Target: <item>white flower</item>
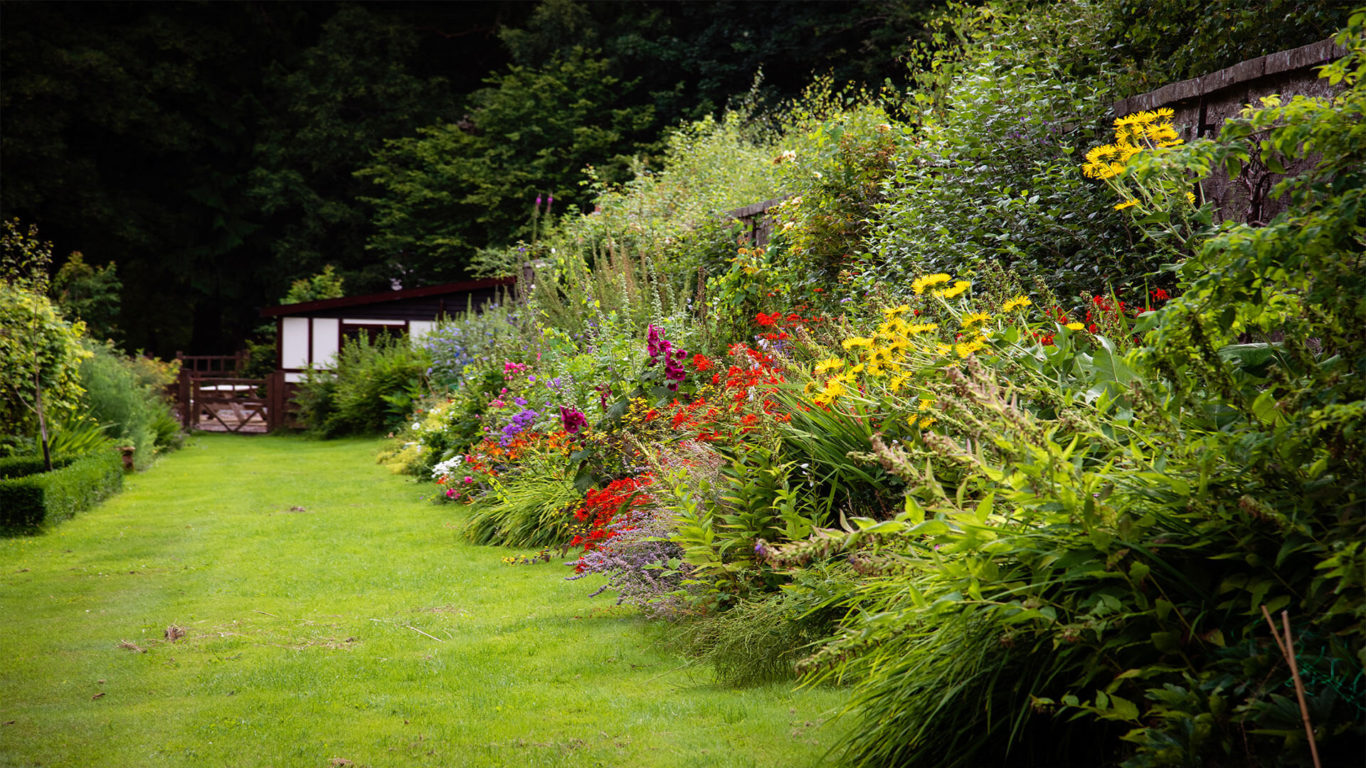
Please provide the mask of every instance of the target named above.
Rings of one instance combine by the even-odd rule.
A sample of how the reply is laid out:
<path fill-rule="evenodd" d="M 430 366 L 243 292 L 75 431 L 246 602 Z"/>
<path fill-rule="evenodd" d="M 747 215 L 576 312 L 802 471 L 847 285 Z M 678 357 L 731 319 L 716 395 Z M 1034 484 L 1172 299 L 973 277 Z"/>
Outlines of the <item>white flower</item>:
<path fill-rule="evenodd" d="M 464 457 L 459 455 L 440 462 L 433 467 L 432 474 L 432 479 L 439 479 L 444 476 L 450 475 L 463 463 Z"/>

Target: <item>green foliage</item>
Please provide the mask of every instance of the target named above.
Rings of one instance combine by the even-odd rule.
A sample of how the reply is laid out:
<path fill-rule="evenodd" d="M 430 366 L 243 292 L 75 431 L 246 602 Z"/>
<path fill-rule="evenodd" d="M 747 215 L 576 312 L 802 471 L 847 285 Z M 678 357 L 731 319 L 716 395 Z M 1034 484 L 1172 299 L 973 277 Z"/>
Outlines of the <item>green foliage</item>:
<path fill-rule="evenodd" d="M 89 354 L 81 346 L 83 323 L 69 323 L 60 316 L 45 296 L 14 287 L 7 283 L 0 283 L 0 383 L 0 434 L 12 437 L 37 434 L 39 399 L 47 418 L 59 418 L 73 411 L 81 396 L 79 368 L 82 359 Z"/>
<path fill-rule="evenodd" d="M 115 451 L 105 450 L 75 460 L 60 468 L 0 481 L 0 531 L 7 533 L 32 533 L 44 527 L 69 518 L 89 508 L 121 489 L 124 475 L 121 458 Z"/>
<path fill-rule="evenodd" d="M 145 468 L 159 450 L 178 444 L 180 437 L 179 426 L 165 398 L 166 374 L 152 363 L 142 362 L 136 357 L 126 357 L 107 344 L 89 346 L 90 355 L 81 363 L 80 377 L 83 390 L 82 405 L 89 418 L 107 429 L 106 435 L 120 444 L 133 446 L 135 467 Z"/>
<path fill-rule="evenodd" d="M 1144 247 L 1139 247 L 1102 186 L 1083 178 L 1077 159 L 1109 129 L 1102 121 L 1114 99 L 1113 75 L 1098 37 L 1104 21 L 1096 4 L 1089 2 L 1024 9 L 1021 3 L 998 3 L 963 12 L 954 22 L 953 33 L 971 41 L 970 47 L 948 49 L 929 60 L 928 90 L 915 94 L 906 106 L 920 127 L 902 138 L 887 197 L 872 227 L 869 257 L 853 287 L 856 291 L 904 293 L 914 276 L 942 272 L 969 275 L 990 261 L 1013 268 L 1029 282 L 1041 278 L 1058 294 L 1069 299 L 1084 291 L 1108 294 L 1110 287 L 1136 288 L 1159 266 Z"/>
<path fill-rule="evenodd" d="M 418 127 L 454 118 L 455 103 L 442 95 L 450 88 L 444 78 L 423 76 L 419 26 L 376 6 L 342 5 L 321 24 L 314 44 L 296 53 L 297 58 L 264 74 L 261 96 L 270 109 L 261 120 L 247 192 L 272 232 L 273 276 L 279 285 L 286 279 L 314 273 L 336 263 L 353 287 L 378 291 L 391 278 L 407 278 L 410 265 L 375 257 L 364 249 L 371 234 L 370 211 L 363 198 L 369 185 L 354 175 L 384 141 L 411 135 Z M 315 289 L 331 290 L 330 277 L 312 281 Z"/>
<path fill-rule="evenodd" d="M 1153 89 L 1165 84 L 1208 74 L 1241 61 L 1327 39 L 1346 24 L 1352 3 L 1339 0 L 1266 0 L 1252 4 L 1238 0 L 1218 0 L 1202 5 L 1201 13 L 1192 13 L 1189 5 L 1177 0 L 1108 0 L 1101 5 L 1106 19 L 1106 42 L 1118 50 L 1118 58 L 1127 60 L 1130 70 L 1124 78 L 1125 86 L 1117 97 Z"/>
<path fill-rule="evenodd" d="M 335 371 L 310 371 L 300 386 L 296 399 L 300 407 L 300 419 L 309 431 L 324 437 L 334 437 L 350 434 L 382 434 L 395 430 L 403 423 L 425 391 L 426 374 L 430 361 L 424 349 L 414 347 L 406 338 L 384 336 L 373 342 L 363 336 L 347 341 L 337 354 Z"/>
<path fill-rule="evenodd" d="M 499 483 L 491 494 L 469 507 L 469 514 L 461 529 L 466 539 L 477 544 L 496 544 L 520 548 L 541 548 L 563 545 L 570 539 L 569 526 L 574 521 L 573 511 L 582 497 L 571 480 L 561 476 L 528 473 L 507 484 Z"/>
<path fill-rule="evenodd" d="M 808 281 L 821 286 L 846 281 L 852 276 L 846 268 L 863 251 L 877 205 L 883 201 L 885 184 L 895 165 L 903 131 L 893 131 L 890 114 L 870 96 L 844 96 L 858 101 L 824 116 L 794 117 L 796 123 L 784 136 L 787 149 L 783 156 L 783 190 L 793 196 L 774 213 L 781 224 L 777 240 L 786 248 L 788 258 L 797 258 Z M 830 84 L 821 83 L 804 100 L 818 103 L 839 100 L 838 95 L 819 92 Z"/>
<path fill-rule="evenodd" d="M 585 50 L 568 59 L 547 63 L 537 68 L 516 66 L 488 80 L 488 87 L 472 95 L 470 125 L 449 123 L 422 128 L 419 136 L 388 141 L 376 154 L 374 163 L 357 174 L 378 184 L 381 194 L 366 199 L 375 206 L 375 234 L 367 247 L 427 280 L 458 277 L 477 248 L 526 235 L 526 213 L 539 193 L 552 194 L 559 206 L 576 206 L 586 202 L 578 189 L 583 167 L 591 163 L 624 169 L 627 157 L 652 127 L 653 113 L 649 106 L 610 107 L 620 90 L 631 87 L 612 74 L 610 63 Z"/>
<path fill-rule="evenodd" d="M 99 268 L 85 263 L 83 255 L 79 252 L 73 252 L 58 271 L 51 285 L 51 295 L 66 317 L 86 323 L 89 335 L 97 339 L 113 339 L 121 335 L 116 324 L 119 316 L 121 284 L 113 261 Z"/>
<path fill-rule="evenodd" d="M 22 228 L 20 218 L 4 219 L 3 234 L 0 238 L 0 281 L 16 289 L 33 293 L 46 294 L 50 281 L 49 271 L 52 261 L 53 243 L 40 240 L 37 224 L 30 224 L 26 231 Z"/>
<path fill-rule="evenodd" d="M 754 686 L 789 680 L 796 678 L 796 664 L 804 655 L 806 646 L 824 638 L 832 628 L 828 614 L 812 613 L 792 595 L 785 593 L 771 593 L 740 601 L 730 609 L 716 614 L 686 618 L 671 626 L 672 640 L 685 653 L 712 667 L 719 683 L 729 686 Z"/>
<path fill-rule="evenodd" d="M 1227 125 L 1217 142 L 1170 149 L 1138 163 L 1126 179 L 1151 193 L 1182 174 L 1209 170 L 1211 158 L 1236 168 L 1254 152 L 1272 169 L 1321 151 L 1313 169 L 1279 184 L 1291 207 L 1263 228 L 1227 223 L 1217 232 L 1191 235 L 1194 254 L 1181 271 L 1183 294 L 1111 340 L 1059 332 L 1052 347 L 1015 346 L 1021 334 L 1001 335 L 993 355 L 938 370 L 927 383 L 941 426 L 893 447 L 873 442 L 880 463 L 909 484 L 904 512 L 889 520 L 857 519 L 844 531 L 819 531 L 809 541 L 781 548 L 770 563 L 790 568 L 842 552 L 861 579 L 828 595 L 828 605 L 851 611 L 844 628 L 804 664 L 813 678 L 855 679 L 854 703 L 862 723 L 845 743 L 844 760 L 855 765 L 962 765 L 1043 759 L 1140 767 L 1215 764 L 1301 765 L 1307 756 L 1299 707 L 1289 694 L 1291 671 L 1269 632 L 1262 611 L 1288 611 L 1317 744 L 1326 764 L 1350 760 L 1362 739 L 1360 675 L 1366 663 L 1366 585 L 1362 578 L 1366 504 L 1362 310 L 1362 58 L 1363 13 L 1341 39 L 1354 56 L 1325 71 L 1348 87 L 1331 101 L 1303 99 L 1251 109 Z M 1140 220 L 1156 237 L 1166 234 L 1166 220 Z M 1122 351 L 1134 332 L 1145 335 L 1129 353 Z"/>
<path fill-rule="evenodd" d="M 307 278 L 302 278 L 293 282 L 288 292 L 281 300 L 281 304 L 291 304 L 344 297 L 345 293 L 343 278 L 336 273 L 333 265 L 329 264 L 324 266 L 322 271 Z"/>
<path fill-rule="evenodd" d="M 8 456 L 0 459 L 0 479 L 7 479 L 25 477 L 46 471 L 43 458 L 35 456 Z M 59 468 L 68 464 L 71 460 L 64 460 L 60 462 L 54 462 L 54 468 Z"/>

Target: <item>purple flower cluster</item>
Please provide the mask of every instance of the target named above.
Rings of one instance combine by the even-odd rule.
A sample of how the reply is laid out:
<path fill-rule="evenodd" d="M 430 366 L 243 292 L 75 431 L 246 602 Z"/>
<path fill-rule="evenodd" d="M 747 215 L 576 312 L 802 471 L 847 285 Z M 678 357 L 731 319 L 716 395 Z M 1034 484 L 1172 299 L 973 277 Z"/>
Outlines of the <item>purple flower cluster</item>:
<path fill-rule="evenodd" d="M 502 436 L 498 439 L 501 446 L 508 447 L 517 435 L 530 430 L 539 414 L 536 410 L 525 408 L 519 412 L 513 415 L 511 421 L 501 430 Z M 522 398 L 517 398 L 517 403 L 524 406 L 526 401 Z"/>
<path fill-rule="evenodd" d="M 680 570 L 669 570 L 669 560 L 682 557 L 682 549 L 668 539 L 674 532 L 667 514 L 642 507 L 633 509 L 608 527 L 615 534 L 597 548 L 584 554 L 581 559 L 569 564 L 582 566 L 581 570 L 566 580 L 576 580 L 590 573 L 599 573 L 607 576 L 607 582 L 589 596 L 595 596 L 610 588 L 618 592 L 617 604 L 631 604 L 654 616 L 668 616 L 681 608 L 681 601 L 677 594 L 686 579 L 689 566 L 683 564 Z"/>
<path fill-rule="evenodd" d="M 648 330 L 647 344 L 651 367 L 663 360 L 667 387 L 671 391 L 677 391 L 679 385 L 687 376 L 681 362 L 686 358 L 686 351 L 682 349 L 674 350 L 672 343 L 664 339 L 659 329 L 651 323 Z"/>
<path fill-rule="evenodd" d="M 560 412 L 562 424 L 565 431 L 571 434 L 577 434 L 584 428 L 588 426 L 588 422 L 585 415 L 576 408 L 560 406 Z"/>

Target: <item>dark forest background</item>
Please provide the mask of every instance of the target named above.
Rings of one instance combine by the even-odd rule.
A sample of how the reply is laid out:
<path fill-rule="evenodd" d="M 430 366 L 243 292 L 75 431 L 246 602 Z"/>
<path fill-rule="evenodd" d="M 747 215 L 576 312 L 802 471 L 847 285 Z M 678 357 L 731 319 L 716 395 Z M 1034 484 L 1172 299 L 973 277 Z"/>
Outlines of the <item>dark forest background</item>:
<path fill-rule="evenodd" d="M 722 109 L 737 96 L 768 108 L 796 95 L 817 75 L 873 86 L 906 72 L 900 57 L 920 34 L 931 2 L 550 2 L 367 3 L 283 2 L 94 3 L 0 2 L 3 58 L 0 62 L 0 215 L 38 225 L 59 255 L 80 250 L 89 264 L 115 263 L 123 286 L 119 325 L 125 346 L 158 354 L 228 352 L 252 331 L 260 307 L 278 302 L 293 281 L 335 264 L 352 293 L 459 280 L 477 248 L 514 241 L 525 232 L 536 195 L 554 195 L 557 213 L 583 204 L 582 168 L 591 162 L 605 182 L 623 179 L 634 159 L 648 166 L 666 128 Z M 403 163 L 429 166 L 446 178 L 442 199 L 402 221 L 376 220 L 386 191 L 373 177 Z M 421 235 L 440 218 L 440 247 Z"/>

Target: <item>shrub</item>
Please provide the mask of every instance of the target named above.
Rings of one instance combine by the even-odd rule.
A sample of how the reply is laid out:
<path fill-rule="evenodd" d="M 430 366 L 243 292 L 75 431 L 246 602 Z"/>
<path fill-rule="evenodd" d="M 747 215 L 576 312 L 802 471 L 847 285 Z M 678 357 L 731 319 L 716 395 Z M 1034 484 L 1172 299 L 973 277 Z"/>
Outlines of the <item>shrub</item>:
<path fill-rule="evenodd" d="M 124 473 L 121 458 L 116 451 L 106 450 L 73 461 L 51 472 L 31 474 L 0 480 L 0 529 L 10 532 L 33 532 L 43 527 L 69 518 L 80 512 L 90 508 L 122 487 Z"/>
<path fill-rule="evenodd" d="M 539 258 L 534 301 L 546 323 L 573 334 L 585 332 L 602 313 L 615 312 L 638 334 L 648 325 L 706 316 L 698 304 L 699 274 L 733 255 L 734 237 L 722 222 L 724 212 L 776 196 L 777 187 L 772 136 L 742 112 L 731 111 L 718 120 L 708 118 L 680 129 L 669 137 L 661 169 L 636 168 L 633 180 L 619 186 L 598 185 L 594 214 L 564 219 L 553 233 L 523 258 Z"/>
<path fill-rule="evenodd" d="M 884 201 L 873 222 L 867 258 L 853 287 L 861 292 L 905 294 L 913 276 L 941 272 L 969 274 L 989 261 L 1012 267 L 1029 281 L 1041 279 L 1062 296 L 1110 292 L 1110 285 L 1138 284 L 1157 267 L 1149 247 L 1139 245 L 1104 190 L 1084 179 L 1076 159 L 1107 132 L 1103 118 L 1113 100 L 1113 79 L 1097 37 L 1100 27 L 1097 8 L 1091 3 L 1056 4 L 1023 11 L 1008 2 L 977 9 L 955 22 L 955 33 L 973 41 L 970 47 L 949 49 L 935 58 L 933 71 L 945 75 L 928 90 L 915 95 L 913 119 L 923 126 L 901 143 Z"/>
<path fill-rule="evenodd" d="M 336 357 L 336 371 L 311 371 L 301 384 L 296 399 L 300 407 L 300 421 L 313 433 L 327 438 L 348 434 L 382 434 L 400 428 L 425 390 L 426 373 L 431 363 L 425 349 L 416 348 L 405 338 L 394 338 L 386 335 L 373 342 L 363 336 L 347 342 Z"/>
<path fill-rule="evenodd" d="M 431 365 L 427 375 L 435 391 L 459 388 L 466 379 L 466 367 L 476 363 L 497 360 L 512 356 L 519 356 L 525 352 L 528 332 L 525 315 L 517 306 L 491 304 L 476 313 L 472 307 L 457 316 L 445 319 L 434 329 L 423 337 L 420 343 L 430 357 Z"/>
<path fill-rule="evenodd" d="M 107 344 L 89 346 L 90 355 L 80 366 L 81 379 L 85 392 L 82 400 L 91 419 L 107 428 L 108 437 L 135 448 L 134 457 L 135 466 L 142 468 L 148 465 L 158 450 L 177 444 L 181 431 L 163 395 L 171 367 L 137 357 L 126 357 Z"/>
<path fill-rule="evenodd" d="M 44 296 L 19 289 L 7 283 L 0 283 L 0 383 L 0 435 L 13 436 L 36 435 L 38 431 L 36 383 L 40 386 L 45 418 L 52 421 L 74 412 L 80 400 L 79 365 L 88 354 L 81 346 L 83 324 L 66 322 Z"/>
<path fill-rule="evenodd" d="M 45 472 L 45 463 L 41 457 L 33 456 L 12 456 L 0 458 L 0 479 L 19 478 Z M 66 466 L 71 460 L 55 460 L 54 469 Z"/>
<path fill-rule="evenodd" d="M 1254 158 L 1272 169 L 1320 152 L 1314 169 L 1279 183 L 1291 206 L 1263 228 L 1225 222 L 1217 232 L 1193 235 L 1180 296 L 1129 326 L 1112 319 L 1113 337 L 1087 336 L 1081 323 L 1059 323 L 1048 344 L 1031 344 L 1039 331 L 996 327 L 962 352 L 919 370 L 911 386 L 933 404 L 926 415 L 897 404 L 874 451 L 885 468 L 907 480 L 906 512 L 890 520 L 863 519 L 780 550 L 772 564 L 795 567 L 840 551 L 863 578 L 830 596 L 828 604 L 852 611 L 843 629 L 806 662 L 808 672 L 857 679 L 853 700 L 864 725 L 852 730 L 842 757 L 855 765 L 969 765 L 1002 762 L 1120 763 L 1127 767 L 1307 764 L 1303 721 L 1311 721 L 1324 765 L 1348 761 L 1360 748 L 1366 607 L 1362 539 L 1366 535 L 1365 311 L 1361 242 L 1363 198 L 1363 13 L 1342 39 L 1354 55 L 1324 71 L 1349 87 L 1333 99 L 1273 100 L 1224 125 L 1218 139 L 1139 155 L 1124 173 L 1125 193 L 1145 201 L 1164 199 L 1163 185 L 1219 162 L 1235 170 Z M 1268 614 L 1285 610 L 1295 638 L 1297 674 L 1267 627 Z M 950 326 L 964 333 L 994 318 L 961 313 Z M 1163 236 L 1170 219 L 1145 215 L 1142 225 Z M 1288 694 L 1296 673 L 1305 685 L 1303 705 Z"/>

